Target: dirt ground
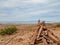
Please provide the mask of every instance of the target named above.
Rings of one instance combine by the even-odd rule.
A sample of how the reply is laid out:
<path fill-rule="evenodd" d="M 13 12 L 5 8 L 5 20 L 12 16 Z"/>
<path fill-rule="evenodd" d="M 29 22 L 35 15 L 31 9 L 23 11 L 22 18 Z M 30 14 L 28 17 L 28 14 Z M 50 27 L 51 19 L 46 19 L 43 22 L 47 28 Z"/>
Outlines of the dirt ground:
<path fill-rule="evenodd" d="M 0 45 L 30 45 L 30 40 L 35 30 L 37 30 L 37 25 L 35 24 L 16 24 L 14 25 L 18 28 L 17 29 L 16 33 L 12 34 L 13 35 L 9 35 L 1 36 L 0 34 Z M 47 27 L 51 30 L 53 30 L 54 34 L 60 38 L 60 28 L 51 28 L 51 24 L 50 26 L 49 24 L 50 27 Z M 7 26 L 11 26 L 9 25 L 0 25 L 0 29 L 6 27 Z M 40 44 L 37 45 L 44 45 L 40 43 Z M 54 45 L 56 45 L 55 43 Z M 49 25 L 47 25 L 47 26 L 48 26 Z"/>

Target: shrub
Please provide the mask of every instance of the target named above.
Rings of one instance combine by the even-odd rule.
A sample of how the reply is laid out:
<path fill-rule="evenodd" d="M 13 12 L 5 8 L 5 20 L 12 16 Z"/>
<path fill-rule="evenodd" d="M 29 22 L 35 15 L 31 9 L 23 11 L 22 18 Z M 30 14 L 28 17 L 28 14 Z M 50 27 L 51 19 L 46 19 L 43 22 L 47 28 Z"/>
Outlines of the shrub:
<path fill-rule="evenodd" d="M 60 24 L 57 24 L 56 27 L 60 27 Z"/>
<path fill-rule="evenodd" d="M 1 35 L 10 35 L 14 33 L 15 31 L 16 33 L 17 28 L 14 26 L 9 26 L 11 27 L 7 27 L 3 29 L 1 29 L 0 34 Z"/>
<path fill-rule="evenodd" d="M 53 27 L 57 28 L 55 27 L 60 27 L 60 24 L 57 24 Z"/>

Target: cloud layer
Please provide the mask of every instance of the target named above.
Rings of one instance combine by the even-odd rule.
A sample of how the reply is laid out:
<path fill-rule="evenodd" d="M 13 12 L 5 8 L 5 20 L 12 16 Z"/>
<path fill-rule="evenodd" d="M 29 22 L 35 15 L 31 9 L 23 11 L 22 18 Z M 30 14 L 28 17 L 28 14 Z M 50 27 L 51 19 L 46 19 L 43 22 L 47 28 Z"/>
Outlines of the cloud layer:
<path fill-rule="evenodd" d="M 60 20 L 60 0 L 0 0 L 0 22 L 7 21 L 32 21 L 36 20 L 37 21 L 39 19 L 47 21 L 58 22 L 60 22 L 59 18 Z"/>

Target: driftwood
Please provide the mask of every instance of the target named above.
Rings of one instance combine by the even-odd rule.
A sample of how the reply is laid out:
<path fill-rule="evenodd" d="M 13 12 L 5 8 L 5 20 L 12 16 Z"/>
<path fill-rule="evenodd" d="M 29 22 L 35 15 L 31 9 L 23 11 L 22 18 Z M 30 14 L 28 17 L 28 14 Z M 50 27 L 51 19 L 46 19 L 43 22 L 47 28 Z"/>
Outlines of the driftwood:
<path fill-rule="evenodd" d="M 37 35 L 37 39 L 39 39 L 40 33 L 41 35 L 42 29 L 44 27 L 41 26 Z"/>
<path fill-rule="evenodd" d="M 35 40 L 38 40 L 39 39 L 39 35 L 40 35 L 42 30 L 42 26 L 40 27 L 39 25 L 38 30 L 36 30 L 31 39 L 31 43 L 29 44 L 34 44 Z"/>
<path fill-rule="evenodd" d="M 41 39 L 42 39 L 45 45 L 48 45 L 48 41 L 50 43 L 53 43 L 46 40 L 52 40 L 54 42 L 59 43 L 59 38 L 51 31 L 46 28 L 44 32 L 44 29 L 42 28 L 45 28 L 45 24 L 43 27 L 42 25 L 38 27 L 38 30 L 36 30 L 32 38 L 31 39 L 31 43 L 29 43 L 34 45 L 36 41 L 40 40 Z M 40 36 L 42 33 L 42 32 L 47 34 L 47 37 L 44 33 L 41 38 Z"/>
<path fill-rule="evenodd" d="M 37 37 L 40 27 L 39 26 L 37 31 L 36 29 L 35 32 L 32 37 L 31 40 L 30 44 L 34 44 L 35 40 Z"/>
<path fill-rule="evenodd" d="M 54 41 L 55 43 L 59 43 L 59 39 L 60 40 L 53 32 L 54 31 L 48 30 L 49 35 L 48 35 L 50 39 Z"/>

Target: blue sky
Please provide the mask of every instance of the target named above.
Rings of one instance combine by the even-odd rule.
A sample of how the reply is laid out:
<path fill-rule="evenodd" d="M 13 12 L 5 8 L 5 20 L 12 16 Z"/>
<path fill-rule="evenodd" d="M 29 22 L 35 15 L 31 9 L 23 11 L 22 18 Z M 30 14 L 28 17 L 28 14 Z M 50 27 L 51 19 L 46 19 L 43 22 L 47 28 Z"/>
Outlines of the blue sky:
<path fill-rule="evenodd" d="M 42 22 L 44 19 L 45 21 L 54 22 L 60 22 L 60 0 L 0 0 L 0 22 L 12 22 L 16 21 L 14 22 L 19 21 L 37 21 L 39 18 Z"/>

